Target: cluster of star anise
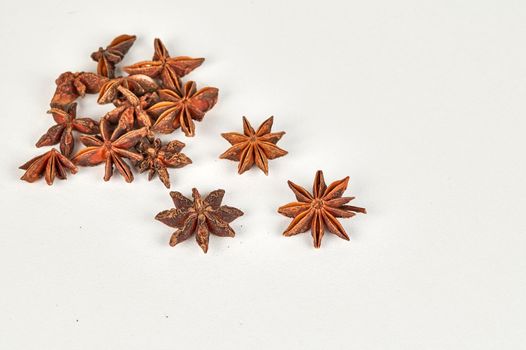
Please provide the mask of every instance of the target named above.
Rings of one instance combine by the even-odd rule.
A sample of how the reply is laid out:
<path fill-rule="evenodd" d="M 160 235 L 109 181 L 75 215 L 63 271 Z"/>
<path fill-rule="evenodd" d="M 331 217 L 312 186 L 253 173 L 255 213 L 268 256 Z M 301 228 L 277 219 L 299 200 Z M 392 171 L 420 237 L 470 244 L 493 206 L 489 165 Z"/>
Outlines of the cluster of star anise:
<path fill-rule="evenodd" d="M 150 180 L 157 174 L 166 187 L 171 187 L 167 168 L 177 168 L 190 164 L 192 160 L 180 152 L 185 144 L 176 140 L 164 144 L 155 134 L 168 134 L 180 128 L 186 136 L 195 136 L 195 121 L 201 121 L 205 115 L 217 102 L 218 88 L 208 87 L 198 90 L 194 81 L 184 82 L 180 79 L 202 64 L 204 59 L 184 56 L 172 57 L 160 39 L 155 39 L 152 60 L 139 62 L 123 68 L 127 75 L 117 76 L 117 66 L 136 40 L 134 35 L 119 35 L 107 46 L 92 53 L 91 58 L 98 63 L 96 72 L 66 72 L 57 77 L 55 93 L 51 101 L 50 113 L 56 123 L 36 143 L 37 148 L 59 144 L 60 153 L 54 148 L 21 166 L 26 172 L 21 178 L 31 183 L 43 177 L 50 186 L 56 177 L 64 180 L 68 169 L 72 174 L 77 172 L 77 166 L 93 166 L 105 163 L 104 180 L 109 180 L 115 168 L 128 183 L 134 180 L 130 164 L 139 172 L 147 172 Z M 113 104 L 113 109 L 97 120 L 89 118 L 76 118 L 77 98 L 99 93 L 97 103 L 102 104 Z M 74 154 L 77 139 L 86 147 Z"/>

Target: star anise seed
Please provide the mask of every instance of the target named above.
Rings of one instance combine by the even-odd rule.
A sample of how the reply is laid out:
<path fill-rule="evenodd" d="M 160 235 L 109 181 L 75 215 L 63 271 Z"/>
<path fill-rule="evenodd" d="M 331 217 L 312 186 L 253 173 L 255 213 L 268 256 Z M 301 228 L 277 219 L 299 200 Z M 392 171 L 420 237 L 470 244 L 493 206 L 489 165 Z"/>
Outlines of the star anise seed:
<path fill-rule="evenodd" d="M 124 34 L 117 37 L 104 49 L 101 47 L 96 51 L 91 54 L 91 58 L 98 63 L 97 66 L 97 74 L 113 79 L 115 70 L 115 65 L 120 62 L 131 47 L 136 39 L 136 35 L 128 35 Z"/>
<path fill-rule="evenodd" d="M 227 159 L 239 162 L 238 169 L 238 173 L 241 174 L 249 169 L 255 164 L 268 176 L 268 160 L 277 158 L 286 155 L 288 152 L 275 145 L 286 132 L 279 132 L 271 133 L 271 129 L 273 124 L 273 118 L 272 116 L 261 124 L 256 132 L 247 119 L 243 116 L 243 126 L 244 134 L 233 132 L 221 134 L 232 146 L 227 151 L 220 155 L 220 158 Z"/>
<path fill-rule="evenodd" d="M 193 201 L 185 197 L 179 192 L 169 192 L 176 208 L 159 212 L 154 218 L 169 226 L 178 229 L 172 234 L 169 245 L 174 246 L 188 239 L 192 234 L 196 233 L 196 241 L 205 254 L 208 249 L 210 233 L 222 237 L 234 237 L 235 233 L 229 224 L 237 218 L 244 214 L 241 210 L 221 204 L 225 191 L 220 189 L 213 191 L 203 200 L 197 189 L 193 188 L 192 191 Z"/>
<path fill-rule="evenodd" d="M 349 240 L 349 237 L 337 218 L 349 218 L 359 213 L 367 213 L 365 208 L 345 205 L 355 197 L 342 197 L 348 185 L 349 177 L 343 179 L 332 183 L 327 187 L 325 183 L 322 170 L 318 170 L 315 177 L 312 194 L 302 187 L 301 187 L 288 180 L 288 185 L 294 193 L 298 201 L 290 203 L 279 208 L 278 212 L 293 219 L 289 226 L 282 234 L 286 236 L 292 236 L 306 231 L 310 229 L 312 235 L 315 248 L 319 248 L 324 234 L 325 228 L 330 232 L 345 240 Z"/>
<path fill-rule="evenodd" d="M 56 176 L 60 179 L 67 179 L 66 169 L 70 171 L 74 175 L 77 171 L 77 167 L 67 158 L 54 148 L 51 149 L 51 150 L 30 160 L 18 168 L 25 170 L 27 170 L 21 178 L 23 180 L 31 183 L 36 181 L 43 176 L 48 185 L 52 185 Z"/>
<path fill-rule="evenodd" d="M 57 86 L 53 97 L 50 104 L 53 108 L 62 108 L 73 102 L 79 97 L 84 97 L 86 93 L 98 93 L 103 85 L 108 80 L 107 78 L 93 73 L 83 72 L 75 73 L 69 72 L 65 72 L 58 77 L 55 82 Z"/>

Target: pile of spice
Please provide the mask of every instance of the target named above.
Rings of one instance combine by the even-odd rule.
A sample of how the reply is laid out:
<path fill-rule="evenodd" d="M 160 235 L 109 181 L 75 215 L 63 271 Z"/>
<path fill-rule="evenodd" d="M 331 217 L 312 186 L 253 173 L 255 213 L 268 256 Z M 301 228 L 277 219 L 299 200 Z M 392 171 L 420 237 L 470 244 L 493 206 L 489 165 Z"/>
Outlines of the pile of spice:
<path fill-rule="evenodd" d="M 163 144 L 157 134 L 170 134 L 179 129 L 188 137 L 195 136 L 195 121 L 201 121 L 218 100 L 218 89 L 213 87 L 198 88 L 194 81 L 183 82 L 182 78 L 202 64 L 204 59 L 185 56 L 172 57 L 160 39 L 154 39 L 154 53 L 151 60 L 143 61 L 121 68 L 128 75 L 118 75 L 117 67 L 136 40 L 136 36 L 123 34 L 117 37 L 107 46 L 92 53 L 91 57 L 97 64 L 96 72 L 64 72 L 56 80 L 56 90 L 51 100 L 49 113 L 55 122 L 37 142 L 36 147 L 59 145 L 59 151 L 54 148 L 32 159 L 19 168 L 26 170 L 21 180 L 33 182 L 43 177 L 49 186 L 56 178 L 66 179 L 68 171 L 74 175 L 80 167 L 104 165 L 104 180 L 109 181 L 115 169 L 128 183 L 133 181 L 133 169 L 140 173 L 148 172 L 149 181 L 157 175 L 166 188 L 170 188 L 169 168 L 181 168 L 193 162 L 182 152 L 185 144 L 177 139 Z M 345 205 L 355 197 L 342 197 L 349 181 L 348 177 L 326 186 L 322 171 L 317 171 L 312 193 L 289 181 L 289 185 L 298 201 L 280 207 L 278 212 L 294 219 L 283 234 L 289 236 L 311 230 L 315 247 L 319 249 L 325 229 L 341 238 L 350 240 L 337 218 L 347 218 L 367 211 L 363 208 Z M 198 245 L 207 253 L 210 234 L 232 238 L 235 234 L 229 224 L 244 213 L 240 209 L 221 204 L 225 191 L 220 189 L 211 192 L 204 199 L 194 187 L 191 200 L 178 191 L 170 192 L 175 208 L 161 212 L 154 218 L 177 230 L 171 236 L 170 245 L 174 246 L 195 234 Z M 247 119 L 243 116 L 243 133 L 231 132 L 221 134 L 232 146 L 219 157 L 239 162 L 238 173 L 242 174 L 255 165 L 268 175 L 269 170 L 268 161 L 288 154 L 276 144 L 286 132 L 271 132 L 274 118 L 270 117 L 255 130 Z M 114 108 L 99 119 L 77 117 L 77 100 L 87 94 L 98 94 L 97 103 L 112 104 Z M 79 142 L 86 146 L 75 153 L 76 146 Z"/>

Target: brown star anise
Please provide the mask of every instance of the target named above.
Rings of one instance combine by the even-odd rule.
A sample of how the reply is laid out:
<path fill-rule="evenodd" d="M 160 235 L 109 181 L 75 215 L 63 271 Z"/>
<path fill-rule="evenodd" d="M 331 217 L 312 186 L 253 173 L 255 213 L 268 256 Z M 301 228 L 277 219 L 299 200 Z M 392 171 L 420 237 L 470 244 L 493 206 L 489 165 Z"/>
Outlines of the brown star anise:
<path fill-rule="evenodd" d="M 133 161 L 138 161 L 142 160 L 142 156 L 129 149 L 136 145 L 141 139 L 147 135 L 147 128 L 143 128 L 135 130 L 122 134 L 124 130 L 115 130 L 111 133 L 109 121 L 105 118 L 102 118 L 100 124 L 100 132 L 102 137 L 83 135 L 80 138 L 81 142 L 87 147 L 79 151 L 72 159 L 73 163 L 82 166 L 94 166 L 105 162 L 105 171 L 104 180 L 107 181 L 112 177 L 114 165 L 118 171 L 124 178 L 126 182 L 133 182 L 133 175 L 131 170 L 122 158 L 127 158 Z"/>
<path fill-rule="evenodd" d="M 98 63 L 97 68 L 97 74 L 113 79 L 115 70 L 115 64 L 120 62 L 131 47 L 136 39 L 136 35 L 128 35 L 124 34 L 117 37 L 104 49 L 101 47 L 96 51 L 91 54 L 91 58 Z"/>
<path fill-rule="evenodd" d="M 84 97 L 86 93 L 98 93 L 103 85 L 108 79 L 97 74 L 85 72 L 74 73 L 70 72 L 65 72 L 58 77 L 55 82 L 57 86 L 54 95 L 50 104 L 53 107 L 60 108 L 68 105 L 76 100 L 79 96 Z"/>
<path fill-rule="evenodd" d="M 185 197 L 179 192 L 169 192 L 176 208 L 159 212 L 154 218 L 169 226 L 178 229 L 172 234 L 169 245 L 174 246 L 189 238 L 192 234 L 196 233 L 196 241 L 205 253 L 208 249 L 210 233 L 223 237 L 234 237 L 235 233 L 229 224 L 231 222 L 243 214 L 241 210 L 221 204 L 225 191 L 220 189 L 211 192 L 206 198 L 203 199 L 195 187 L 192 191 L 193 201 Z"/>
<path fill-rule="evenodd" d="M 349 177 L 343 179 L 332 183 L 327 187 L 324 180 L 323 173 L 320 169 L 316 174 L 313 186 L 313 193 L 311 194 L 305 189 L 289 181 L 287 183 L 296 196 L 298 202 L 293 202 L 279 208 L 278 212 L 293 219 L 288 228 L 284 231 L 283 235 L 290 236 L 304 232 L 310 229 L 314 243 L 314 247 L 319 248 L 324 234 L 325 226 L 332 233 L 345 240 L 349 240 L 349 237 L 340 223 L 336 218 L 349 218 L 359 213 L 366 213 L 366 208 L 344 205 L 355 198 L 353 197 L 342 197 L 348 185 Z"/>
<path fill-rule="evenodd" d="M 178 90 L 162 89 L 158 91 L 159 97 L 161 101 L 149 108 L 148 112 L 158 118 L 152 127 L 153 131 L 161 133 L 170 133 L 180 127 L 186 136 L 195 136 L 195 125 L 193 120 L 200 121 L 204 118 L 206 112 L 208 111 L 216 104 L 218 96 L 218 88 L 207 87 L 197 91 L 195 82 L 189 81 L 184 86 L 182 91 Z"/>
<path fill-rule="evenodd" d="M 138 96 L 141 96 L 148 93 L 155 92 L 158 88 L 157 83 L 151 78 L 145 75 L 133 75 L 112 79 L 106 82 L 101 88 L 97 102 L 100 104 L 104 104 L 113 102 L 117 99 L 124 97 L 119 94 L 119 87 L 123 87 L 131 91 Z"/>
<path fill-rule="evenodd" d="M 89 118 L 76 118 L 76 103 L 72 103 L 63 109 L 53 108 L 47 113 L 51 113 L 57 125 L 52 126 L 36 143 L 36 147 L 48 146 L 56 144 L 60 141 L 60 150 L 67 158 L 71 155 L 75 145 L 75 141 L 73 135 L 73 130 L 86 134 L 95 134 L 99 132 L 98 124 L 99 123 Z"/>
<path fill-rule="evenodd" d="M 21 178 L 21 179 L 31 183 L 34 182 L 43 176 L 45 179 L 48 185 L 52 185 L 56 176 L 60 179 L 66 179 L 66 168 L 74 175 L 77 171 L 77 167 L 67 158 L 54 148 L 51 149 L 51 150 L 41 155 L 36 157 L 19 167 L 20 169 L 27 170 Z"/>
<path fill-rule="evenodd" d="M 144 138 L 137 144 L 136 148 L 143 157 L 143 160 L 135 162 L 134 166 L 142 173 L 148 170 L 148 180 L 152 179 L 157 172 L 160 179 L 166 188 L 170 188 L 169 174 L 166 168 L 180 168 L 192 163 L 191 159 L 184 154 L 179 152 L 184 148 L 185 144 L 177 140 L 174 140 L 165 145 L 163 145 L 160 139 L 154 139 L 152 143 L 148 138 Z"/>
<path fill-rule="evenodd" d="M 142 61 L 130 66 L 124 67 L 124 71 L 130 74 L 144 74 L 154 78 L 160 78 L 162 82 L 163 87 L 166 88 L 175 90 L 180 88 L 180 83 L 179 79 L 189 73 L 202 64 L 205 58 L 193 58 L 185 56 L 174 57 L 170 57 L 168 51 L 160 39 L 156 38 L 154 41 L 154 48 L 155 52 L 152 61 Z"/>
<path fill-rule="evenodd" d="M 238 169 L 238 173 L 241 174 L 252 167 L 255 164 L 268 176 L 268 160 L 277 158 L 286 155 L 288 152 L 275 145 L 286 132 L 279 132 L 271 133 L 273 121 L 273 117 L 270 117 L 261 124 L 256 132 L 247 119 L 243 116 L 243 128 L 244 134 L 233 132 L 221 134 L 232 146 L 227 151 L 220 155 L 220 158 L 239 161 Z"/>

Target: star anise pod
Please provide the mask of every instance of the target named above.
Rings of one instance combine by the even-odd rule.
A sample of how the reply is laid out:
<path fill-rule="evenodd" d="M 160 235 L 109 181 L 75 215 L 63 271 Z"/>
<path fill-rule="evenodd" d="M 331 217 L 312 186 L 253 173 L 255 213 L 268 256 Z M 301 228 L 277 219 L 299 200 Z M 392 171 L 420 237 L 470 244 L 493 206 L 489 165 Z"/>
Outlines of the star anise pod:
<path fill-rule="evenodd" d="M 330 232 L 345 240 L 349 240 L 349 237 L 340 223 L 336 218 L 349 218 L 359 213 L 366 213 L 366 208 L 344 205 L 355 198 L 353 197 L 342 197 L 348 185 L 349 177 L 343 179 L 332 183 L 327 187 L 324 180 L 323 173 L 320 169 L 316 174 L 313 186 L 313 193 L 311 194 L 305 189 L 288 180 L 288 185 L 294 193 L 298 201 L 290 203 L 279 208 L 278 212 L 293 219 L 288 228 L 284 231 L 283 235 L 290 236 L 304 232 L 310 229 L 314 243 L 314 247 L 319 248 L 324 234 L 325 228 Z"/>
<path fill-rule="evenodd" d="M 70 171 L 74 175 L 77 171 L 77 167 L 67 158 L 54 148 L 49 151 L 36 157 L 19 167 L 20 169 L 27 170 L 21 178 L 21 179 L 31 183 L 34 182 L 43 176 L 45 179 L 48 185 L 52 185 L 56 176 L 60 179 L 67 179 L 66 169 Z"/>
<path fill-rule="evenodd" d="M 235 161 L 239 161 L 238 169 L 238 173 L 241 174 L 252 167 L 255 164 L 268 176 L 268 160 L 277 158 L 286 155 L 288 152 L 275 145 L 286 132 L 279 132 L 271 133 L 273 118 L 272 116 L 261 124 L 259 128 L 255 131 L 247 119 L 243 116 L 243 134 L 233 132 L 221 134 L 232 146 L 227 151 L 220 155 L 220 158 L 227 159 Z"/>
<path fill-rule="evenodd" d="M 76 118 L 76 103 L 72 103 L 63 109 L 53 108 L 47 112 L 52 114 L 53 118 L 57 124 L 48 129 L 48 131 L 40 138 L 36 144 L 36 147 L 48 146 L 56 144 L 60 141 L 60 150 L 67 158 L 71 155 L 75 145 L 75 141 L 73 135 L 73 130 L 86 134 L 97 134 L 99 131 L 98 124 L 99 123 L 89 118 Z"/>
<path fill-rule="evenodd" d="M 154 41 L 154 46 L 155 52 L 152 61 L 142 61 L 130 66 L 124 67 L 124 71 L 130 74 L 144 74 L 154 78 L 160 78 L 164 88 L 173 89 L 180 89 L 180 83 L 179 79 L 189 73 L 202 64 L 205 58 L 193 58 L 185 56 L 174 57 L 170 57 L 168 51 L 160 39 L 156 38 Z"/>
<path fill-rule="evenodd" d="M 151 180 L 155 175 L 157 173 L 160 179 L 166 188 L 170 188 L 169 174 L 166 168 L 180 168 L 192 163 L 191 159 L 187 157 L 184 153 L 180 153 L 186 144 L 177 140 L 173 140 L 167 144 L 163 145 L 160 139 L 154 139 L 152 143 L 148 138 L 143 138 L 138 144 L 136 148 L 143 157 L 143 160 L 134 163 L 135 167 L 142 173 L 148 170 L 148 180 Z"/>
<path fill-rule="evenodd" d="M 136 35 L 128 35 L 124 34 L 117 37 L 104 49 L 101 47 L 96 51 L 91 54 L 91 58 L 98 63 L 97 68 L 97 74 L 113 79 L 115 70 L 115 65 L 120 62 L 131 47 L 136 39 Z"/>
<path fill-rule="evenodd" d="M 86 93 L 98 93 L 103 85 L 108 80 L 107 78 L 93 73 L 83 72 L 74 73 L 70 72 L 65 72 L 58 77 L 55 82 L 57 86 L 53 97 L 50 104 L 53 107 L 60 108 L 68 105 L 73 102 L 79 97 L 84 97 Z"/>
<path fill-rule="evenodd" d="M 218 96 L 218 88 L 206 87 L 198 91 L 195 82 L 189 80 L 181 90 L 162 89 L 158 91 L 159 97 L 161 101 L 149 108 L 148 112 L 158 118 L 152 127 L 153 131 L 161 133 L 170 133 L 180 127 L 186 136 L 195 136 L 195 124 L 192 120 L 201 121 L 207 112 L 216 104 Z"/>
<path fill-rule="evenodd" d="M 137 74 L 139 75 L 133 75 L 112 79 L 106 82 L 101 88 L 97 102 L 100 104 L 104 104 L 113 102 L 117 99 L 124 97 L 119 94 L 119 87 L 123 87 L 131 91 L 138 96 L 141 96 L 148 93 L 155 92 L 158 88 L 157 83 L 151 78 L 145 75 Z"/>
<path fill-rule="evenodd" d="M 172 234 L 169 245 L 174 246 L 182 242 L 189 238 L 192 234 L 196 233 L 196 241 L 205 253 L 208 249 L 210 233 L 222 237 L 234 237 L 235 233 L 228 223 L 243 215 L 241 210 L 221 204 L 225 191 L 220 189 L 213 191 L 203 200 L 197 189 L 193 188 L 192 191 L 193 201 L 185 197 L 179 192 L 169 192 L 176 208 L 159 212 L 154 218 L 169 226 L 178 229 Z"/>
<path fill-rule="evenodd" d="M 74 164 L 82 166 L 95 166 L 105 162 L 105 171 L 104 180 L 107 181 L 111 178 L 114 166 L 124 178 L 126 182 L 133 182 L 133 175 L 130 168 L 122 158 L 127 158 L 133 161 L 141 161 L 143 156 L 130 149 L 136 145 L 141 139 L 147 135 L 147 128 L 143 128 L 135 130 L 122 134 L 123 130 L 118 130 L 110 131 L 110 123 L 106 118 L 102 118 L 100 124 L 100 132 L 102 137 L 84 135 L 80 137 L 81 142 L 87 147 L 81 150 L 74 156 L 72 160 Z"/>

